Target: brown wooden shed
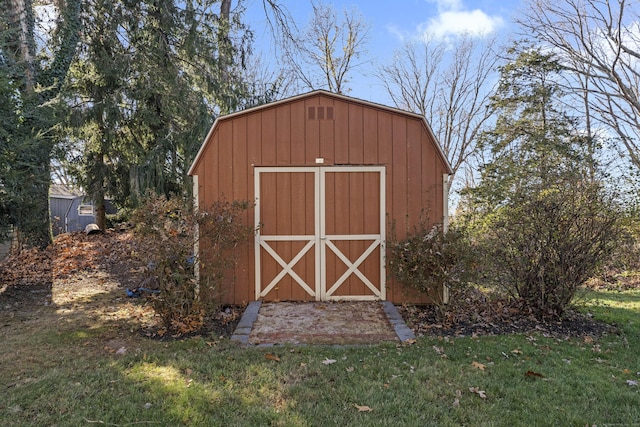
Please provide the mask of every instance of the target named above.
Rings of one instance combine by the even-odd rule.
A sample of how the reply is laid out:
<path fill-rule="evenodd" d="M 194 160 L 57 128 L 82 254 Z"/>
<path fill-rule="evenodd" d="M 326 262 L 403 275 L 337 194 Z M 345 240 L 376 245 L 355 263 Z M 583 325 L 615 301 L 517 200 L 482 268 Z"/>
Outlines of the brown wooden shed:
<path fill-rule="evenodd" d="M 198 206 L 205 208 L 218 200 L 251 200 L 256 202 L 245 218 L 246 224 L 261 225 L 253 244 L 240 249 L 239 263 L 221 290 L 223 303 L 240 304 L 255 300 L 275 301 L 294 300 L 389 300 L 395 303 L 410 302 L 427 302 L 424 296 L 408 290 L 388 277 L 385 267 L 385 241 L 395 220 L 397 236 L 401 237 L 427 213 L 432 223 L 447 221 L 447 185 L 451 169 L 428 124 L 422 116 L 385 106 L 324 91 L 312 92 L 220 117 L 215 121 L 189 171 L 194 180 L 194 194 Z"/>

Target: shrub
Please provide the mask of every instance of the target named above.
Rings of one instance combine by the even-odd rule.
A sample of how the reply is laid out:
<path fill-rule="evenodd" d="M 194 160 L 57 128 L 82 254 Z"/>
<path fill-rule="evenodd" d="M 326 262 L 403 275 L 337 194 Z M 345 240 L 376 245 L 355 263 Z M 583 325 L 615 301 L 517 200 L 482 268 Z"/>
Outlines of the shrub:
<path fill-rule="evenodd" d="M 226 270 L 235 264 L 233 248 L 247 241 L 254 231 L 252 227 L 243 225 L 239 217 L 250 206 L 249 202 L 235 201 L 231 202 L 219 201 L 209 208 L 196 213 L 190 208 L 191 203 L 179 198 L 167 199 L 163 196 L 147 195 L 146 200 L 136 211 L 132 218 L 135 225 L 134 231 L 141 248 L 141 257 L 147 266 L 148 272 L 147 284 L 161 291 L 154 295 L 152 301 L 154 309 L 161 319 L 166 329 L 173 333 L 185 333 L 195 331 L 202 327 L 206 314 L 217 307 L 219 296 L 217 290 Z M 198 260 L 194 254 L 194 244 L 197 237 L 200 249 L 198 256 L 208 260 L 207 270 L 208 274 L 204 280 L 198 280 L 194 270 L 194 265 Z"/>
<path fill-rule="evenodd" d="M 540 319 L 561 317 L 580 286 L 586 282 L 608 258 L 619 240 L 620 233 L 619 212 L 613 202 L 597 184 L 574 183 L 570 185 L 559 186 L 515 196 L 509 204 L 499 208 L 487 218 L 479 237 L 483 250 L 482 259 L 479 263 L 483 271 L 486 283 L 495 285 L 513 297 L 520 298 L 528 309 Z"/>
<path fill-rule="evenodd" d="M 401 240 L 396 239 L 395 224 L 392 228 L 392 239 L 387 243 L 388 249 L 388 264 L 391 275 L 402 284 L 417 289 L 430 295 L 435 304 L 440 310 L 443 315 L 445 302 L 445 285 L 449 293 L 450 299 L 455 305 L 459 301 L 467 288 L 467 267 L 471 252 L 465 229 L 454 224 L 445 232 L 440 224 L 430 227 L 424 219 L 405 239 Z"/>

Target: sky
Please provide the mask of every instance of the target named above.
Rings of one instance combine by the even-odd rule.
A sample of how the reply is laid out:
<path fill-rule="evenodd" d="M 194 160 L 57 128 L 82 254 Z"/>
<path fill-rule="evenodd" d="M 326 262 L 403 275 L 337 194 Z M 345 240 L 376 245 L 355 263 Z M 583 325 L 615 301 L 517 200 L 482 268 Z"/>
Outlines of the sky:
<path fill-rule="evenodd" d="M 348 85 L 351 90 L 346 94 L 369 101 L 389 104 L 391 101 L 375 75 L 376 66 L 391 63 L 394 51 L 402 47 L 405 42 L 417 39 L 427 31 L 441 38 L 451 38 L 466 32 L 472 35 L 483 36 L 496 34 L 499 40 L 507 40 L 514 27 L 513 18 L 524 0 L 324 0 L 324 3 L 332 5 L 337 11 L 356 9 L 370 28 L 367 46 L 370 62 L 353 73 L 352 78 Z M 245 0 L 246 9 L 245 20 L 255 32 L 255 49 L 262 52 L 264 58 L 273 58 L 272 39 L 268 32 L 261 0 Z M 299 26 L 303 27 L 310 21 L 313 12 L 310 0 L 281 0 Z"/>

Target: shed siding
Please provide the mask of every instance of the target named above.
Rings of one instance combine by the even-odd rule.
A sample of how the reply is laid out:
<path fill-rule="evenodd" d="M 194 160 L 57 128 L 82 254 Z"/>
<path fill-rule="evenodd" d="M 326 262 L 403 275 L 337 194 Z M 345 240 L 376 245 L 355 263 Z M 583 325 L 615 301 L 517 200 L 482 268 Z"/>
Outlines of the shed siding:
<path fill-rule="evenodd" d="M 423 121 L 415 116 L 345 98 L 315 92 L 309 95 L 266 106 L 218 120 L 191 173 L 199 176 L 199 205 L 206 208 L 220 198 L 254 200 L 254 166 L 317 166 L 315 158 L 324 158 L 324 165 L 381 165 L 386 167 L 386 187 L 387 239 L 391 238 L 391 224 L 395 221 L 396 236 L 401 238 L 419 222 L 421 215 L 426 214 L 432 223 L 441 222 L 443 215 L 442 178 L 449 170 Z M 277 209 L 276 231 L 286 233 L 308 227 L 313 206 L 313 177 L 293 173 L 262 182 L 262 187 L 277 195 L 276 200 L 262 200 L 262 209 Z M 337 230 L 341 229 L 340 218 L 360 218 L 351 230 L 368 229 L 376 224 L 376 218 L 364 210 L 364 198 L 378 184 L 365 174 L 335 174 L 330 183 L 334 192 L 355 199 L 348 212 L 342 212 L 347 204 L 341 203 L 330 213 Z M 244 303 L 255 299 L 254 249 L 250 244 L 238 249 L 239 261 L 223 290 L 223 303 Z M 427 302 L 426 298 L 387 280 L 387 299 L 397 302 Z M 304 206 L 300 213 L 287 209 L 278 210 L 278 197 L 299 199 Z M 295 269 L 301 275 L 314 274 L 313 257 L 307 257 Z M 290 295 L 273 295 L 277 299 L 307 299 L 303 291 L 293 291 Z M 363 292 L 363 285 L 355 280 L 347 286 L 355 293 Z M 277 264 L 265 259 L 271 275 L 275 276 L 279 270 Z M 296 246 L 281 248 L 288 257 L 300 249 Z M 355 243 L 345 252 L 365 250 L 363 243 Z M 254 214 L 252 210 L 244 217 L 248 225 L 253 223 Z M 368 271 L 379 267 L 365 263 L 362 268 Z"/>

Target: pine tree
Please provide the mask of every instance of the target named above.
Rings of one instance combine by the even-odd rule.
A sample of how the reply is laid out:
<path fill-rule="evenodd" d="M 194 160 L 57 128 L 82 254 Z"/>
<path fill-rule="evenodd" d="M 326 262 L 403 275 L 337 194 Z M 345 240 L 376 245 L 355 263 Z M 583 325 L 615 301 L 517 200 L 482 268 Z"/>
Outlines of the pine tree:
<path fill-rule="evenodd" d="M 481 167 L 481 184 L 473 190 L 477 200 L 489 207 L 501 206 L 510 202 L 514 197 L 562 183 L 569 179 L 586 179 L 589 171 L 596 167 L 593 156 L 595 141 L 580 133 L 575 122 L 561 107 L 562 94 L 559 79 L 563 69 L 552 54 L 543 52 L 538 49 L 517 45 L 508 52 L 517 56 L 501 68 L 501 76 L 496 92 L 491 101 L 497 116 L 494 128 L 482 134 L 480 146 L 488 153 L 490 161 Z"/>
<path fill-rule="evenodd" d="M 74 105 L 66 126 L 74 149 L 65 151 L 76 154 L 65 162 L 81 184 L 98 203 L 99 215 L 103 199 L 110 195 L 119 206 L 134 207 L 145 192 L 150 190 L 158 194 L 187 194 L 192 190 L 185 174 L 216 114 L 231 112 L 252 101 L 250 87 L 243 79 L 242 64 L 251 37 L 236 17 L 221 17 L 215 13 L 216 2 L 178 2 L 170 0 L 149 0 L 138 2 L 93 0 L 85 5 L 83 47 L 74 66 L 67 94 L 68 105 Z"/>
<path fill-rule="evenodd" d="M 469 190 L 476 235 L 481 247 L 483 277 L 515 298 L 519 298 L 539 318 L 559 318 L 571 302 L 579 286 L 592 275 L 611 251 L 619 233 L 618 210 L 613 197 L 597 177 L 598 164 L 593 157 L 595 142 L 577 130 L 574 120 L 560 108 L 562 93 L 557 79 L 562 70 L 552 55 L 533 48 L 511 50 L 517 56 L 501 69 L 501 76 L 493 104 L 499 114 L 494 129 L 484 134 L 482 141 L 492 159 L 481 169 L 481 180 L 478 186 Z"/>

